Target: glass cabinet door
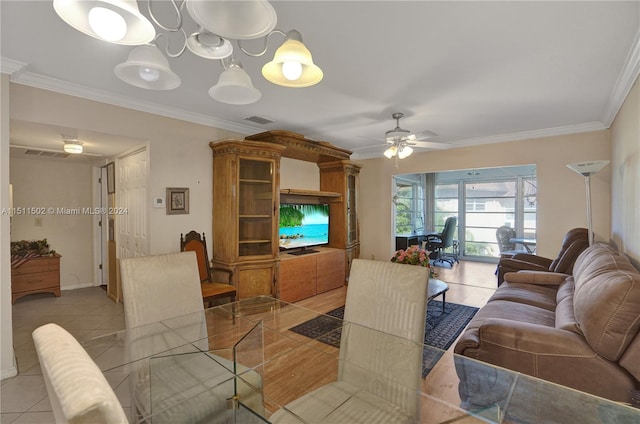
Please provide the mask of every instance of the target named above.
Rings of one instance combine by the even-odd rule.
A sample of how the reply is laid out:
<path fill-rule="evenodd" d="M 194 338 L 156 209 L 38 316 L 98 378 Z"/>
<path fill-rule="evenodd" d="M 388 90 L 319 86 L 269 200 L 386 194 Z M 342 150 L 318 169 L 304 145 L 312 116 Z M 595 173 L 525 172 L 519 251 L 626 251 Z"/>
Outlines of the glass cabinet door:
<path fill-rule="evenodd" d="M 356 202 L 356 179 L 355 175 L 348 175 L 347 178 L 346 204 L 347 208 L 347 244 L 353 243 L 358 240 L 357 233 L 357 225 Z"/>
<path fill-rule="evenodd" d="M 273 195 L 274 191 L 273 162 L 261 160 L 239 159 L 239 179 L 238 190 L 239 214 L 238 218 L 239 240 L 239 256 L 272 255 L 272 241 L 275 205 Z"/>

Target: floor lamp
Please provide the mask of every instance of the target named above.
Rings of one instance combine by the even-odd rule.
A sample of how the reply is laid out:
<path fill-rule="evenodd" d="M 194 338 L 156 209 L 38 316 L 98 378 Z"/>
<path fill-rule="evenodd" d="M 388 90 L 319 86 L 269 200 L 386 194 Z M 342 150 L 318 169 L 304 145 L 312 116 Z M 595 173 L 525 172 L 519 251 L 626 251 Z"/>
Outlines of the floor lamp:
<path fill-rule="evenodd" d="M 590 182 L 590 177 L 606 166 L 611 161 L 607 160 L 601 160 L 597 161 L 590 161 L 568 164 L 567 167 L 585 177 L 586 192 L 587 210 L 588 234 L 589 246 L 593 245 L 594 237 L 592 228 L 591 207 Z"/>

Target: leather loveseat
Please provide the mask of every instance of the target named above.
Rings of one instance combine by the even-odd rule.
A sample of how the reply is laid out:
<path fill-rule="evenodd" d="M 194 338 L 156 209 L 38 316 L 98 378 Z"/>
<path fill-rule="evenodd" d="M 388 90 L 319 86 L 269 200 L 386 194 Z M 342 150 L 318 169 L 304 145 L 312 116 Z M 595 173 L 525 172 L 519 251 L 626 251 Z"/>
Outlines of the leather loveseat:
<path fill-rule="evenodd" d="M 559 253 L 555 259 L 551 259 L 536 255 L 524 253 L 520 253 L 510 256 L 501 258 L 498 264 L 497 270 L 498 276 L 498 285 L 501 285 L 504 280 L 504 275 L 509 272 L 517 272 L 522 270 L 539 271 L 547 271 L 559 273 L 571 274 L 577 257 L 589 246 L 588 235 L 588 230 L 585 228 L 573 228 L 567 232 L 563 238 L 562 244 Z"/>
<path fill-rule="evenodd" d="M 576 260 L 572 275 L 548 272 L 526 271 L 505 274 L 505 280 L 485 306 L 481 308 L 460 337 L 455 347 L 455 353 L 476 359 L 616 401 L 631 402 L 631 391 L 640 389 L 640 274 L 625 256 L 606 244 L 599 243 L 585 249 Z M 464 403 L 478 405 L 491 403 L 497 394 L 480 381 L 473 382 L 474 375 L 462 366 L 456 366 L 460 381 L 459 390 Z"/>

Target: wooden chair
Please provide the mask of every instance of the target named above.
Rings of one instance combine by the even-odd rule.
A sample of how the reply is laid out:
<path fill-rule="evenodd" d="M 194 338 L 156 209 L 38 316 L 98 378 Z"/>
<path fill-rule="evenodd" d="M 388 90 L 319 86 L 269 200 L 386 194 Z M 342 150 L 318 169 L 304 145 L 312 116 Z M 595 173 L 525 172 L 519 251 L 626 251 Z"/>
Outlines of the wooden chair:
<path fill-rule="evenodd" d="M 180 241 L 181 251 L 194 251 L 197 257 L 198 267 L 200 278 L 203 301 L 207 306 L 213 299 L 230 297 L 233 303 L 236 299 L 237 291 L 232 282 L 232 271 L 220 268 L 215 269 L 228 274 L 228 282 L 224 283 L 217 282 L 213 282 L 212 273 L 207 251 L 205 234 L 203 233 L 201 238 L 199 233 L 195 231 L 191 231 L 185 235 L 181 234 Z"/>

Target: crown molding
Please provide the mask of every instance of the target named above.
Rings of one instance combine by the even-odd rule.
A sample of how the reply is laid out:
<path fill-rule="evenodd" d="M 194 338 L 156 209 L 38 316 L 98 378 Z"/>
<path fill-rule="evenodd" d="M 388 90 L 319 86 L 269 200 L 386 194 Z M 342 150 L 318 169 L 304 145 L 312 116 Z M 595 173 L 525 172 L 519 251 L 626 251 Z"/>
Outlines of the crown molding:
<path fill-rule="evenodd" d="M 600 122 L 592 122 L 588 123 L 528 131 L 491 136 L 473 138 L 457 140 L 449 140 L 443 143 L 450 144 L 452 148 L 466 147 L 479 145 L 500 143 L 556 136 L 560 136 L 573 134 L 605 130 L 608 128 Z M 365 159 L 380 158 L 380 155 L 376 153 L 361 153 L 353 152 L 352 159 L 364 160 Z M 430 151 L 422 149 L 414 152 L 418 154 Z"/>
<path fill-rule="evenodd" d="M 26 64 L 19 68 L 15 66 L 21 62 L 8 60 L 8 66 L 12 69 L 17 69 L 11 78 L 12 82 L 46 90 L 122 107 L 194 123 L 244 134 L 252 134 L 264 131 L 263 127 L 239 124 L 205 115 L 159 105 L 155 103 L 137 100 L 124 96 L 118 95 L 102 90 L 94 89 L 70 82 L 48 77 L 31 72 L 21 72 Z M 2 58 L 3 74 L 6 58 Z"/>
<path fill-rule="evenodd" d="M 17 75 L 27 67 L 27 63 L 22 62 L 7 58 L 3 57 L 0 57 L 0 73 L 7 74 L 11 76 Z"/>
<path fill-rule="evenodd" d="M 587 123 L 542 129 L 505 134 L 490 136 L 450 141 L 450 143 L 455 147 L 471 146 L 524 140 L 566 135 L 604 130 L 608 128 L 602 123 L 598 121 Z"/>
<path fill-rule="evenodd" d="M 632 87 L 640 74 L 640 30 L 636 35 L 635 39 L 625 61 L 623 68 L 614 86 L 603 115 L 602 121 L 607 128 L 611 126 L 619 110 L 622 106 Z"/>

